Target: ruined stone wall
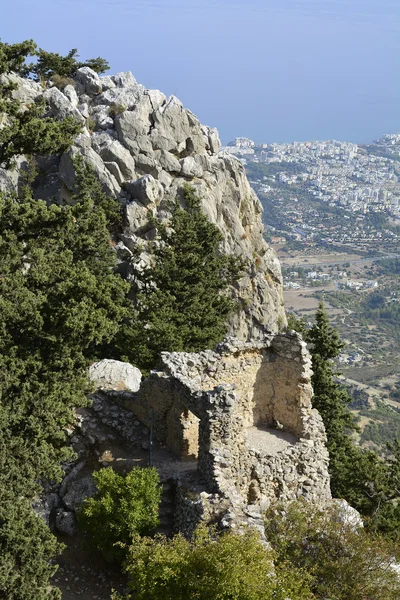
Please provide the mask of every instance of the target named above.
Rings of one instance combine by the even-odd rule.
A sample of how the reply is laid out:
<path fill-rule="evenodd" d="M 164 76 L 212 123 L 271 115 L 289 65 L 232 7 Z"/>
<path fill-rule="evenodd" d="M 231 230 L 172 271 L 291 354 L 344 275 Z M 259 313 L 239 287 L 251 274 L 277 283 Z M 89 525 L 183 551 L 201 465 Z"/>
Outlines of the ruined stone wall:
<path fill-rule="evenodd" d="M 208 351 L 197 354 L 174 353 L 164 354 L 164 363 L 168 372 L 181 381 L 185 380 L 192 387 L 206 391 L 214 389 L 220 385 L 234 385 L 237 393 L 236 410 L 243 420 L 244 426 L 263 424 L 278 426 L 282 425 L 285 430 L 290 431 L 299 437 L 303 436 L 305 424 L 304 418 L 311 409 L 312 388 L 310 383 L 311 373 L 311 361 L 304 342 L 297 337 L 286 335 L 267 336 L 261 343 L 243 343 L 236 341 L 226 342 L 218 347 L 217 352 Z"/>
<path fill-rule="evenodd" d="M 163 353 L 163 372 L 152 372 L 128 407 L 148 426 L 152 417 L 155 436 L 178 458 L 185 460 L 197 460 L 198 471 L 208 492 L 220 494 L 224 497 L 240 496 L 243 503 L 267 507 L 271 502 L 292 500 L 301 496 L 315 500 L 329 497 L 328 457 L 324 428 L 319 413 L 312 409 L 311 362 L 305 344 L 296 333 L 267 336 L 262 342 L 246 343 L 231 339 L 218 346 L 215 352 L 209 351 L 198 353 Z"/>
<path fill-rule="evenodd" d="M 200 489 L 182 488 L 179 494 L 176 516 L 178 529 L 190 515 L 190 529 L 195 523 L 216 511 L 219 505 L 228 506 L 232 517 L 244 521 L 265 510 L 271 503 L 291 501 L 301 497 L 316 503 L 323 503 L 331 498 L 325 430 L 319 412 L 312 408 L 311 361 L 305 344 L 297 333 L 290 332 L 285 334 L 269 335 L 262 341 L 246 342 L 228 339 L 214 350 L 195 353 L 162 353 L 163 370 L 152 372 L 136 393 L 115 391 L 118 402 L 131 411 L 148 427 L 153 427 L 154 437 L 180 461 L 195 461 L 197 482 L 201 481 Z M 207 498 L 212 498 L 211 509 Z"/>

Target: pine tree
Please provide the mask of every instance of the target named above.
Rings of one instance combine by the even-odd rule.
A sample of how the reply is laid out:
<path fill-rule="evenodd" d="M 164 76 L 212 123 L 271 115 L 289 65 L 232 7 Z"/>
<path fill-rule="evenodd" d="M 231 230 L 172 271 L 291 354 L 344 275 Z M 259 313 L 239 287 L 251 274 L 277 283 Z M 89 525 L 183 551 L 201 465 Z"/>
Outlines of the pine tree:
<path fill-rule="evenodd" d="M 30 155 L 37 154 L 46 155 L 65 150 L 70 146 L 74 138 L 81 130 L 81 125 L 70 116 L 61 121 L 45 116 L 46 106 L 44 101 L 40 100 L 27 107 L 23 107 L 20 102 L 13 98 L 13 92 L 18 85 L 6 75 L 14 73 L 22 76 L 27 75 L 26 58 L 36 53 L 36 45 L 31 39 L 22 43 L 10 45 L 0 41 L 0 167 L 10 167 L 15 157 L 23 154 Z"/>
<path fill-rule="evenodd" d="M 107 61 L 100 57 L 90 59 L 84 62 L 77 60 L 79 56 L 77 49 L 71 49 L 65 57 L 57 53 L 47 52 L 41 48 L 36 51 L 37 61 L 27 66 L 25 71 L 36 81 L 47 81 L 51 79 L 55 76 L 66 78 L 72 78 L 78 69 L 84 67 L 88 67 L 98 73 L 103 73 L 109 69 L 109 65 Z"/>
<path fill-rule="evenodd" d="M 236 282 L 242 268 L 242 261 L 236 257 L 223 254 L 219 249 L 223 238 L 219 229 L 207 219 L 201 210 L 200 200 L 190 186 L 183 188 L 184 210 L 177 201 L 171 208 L 171 218 L 168 225 L 154 220 L 159 236 L 153 247 L 152 264 L 143 270 L 136 267 L 136 276 L 139 289 L 137 296 L 137 309 L 134 324 L 130 331 L 130 341 L 123 344 L 133 349 L 133 359 L 141 368 L 149 369 L 155 366 L 161 351 L 197 351 L 212 347 L 223 338 L 227 331 L 227 319 L 236 306 L 229 296 L 228 288 Z"/>
<path fill-rule="evenodd" d="M 44 201 L 36 201 L 27 192 L 19 199 L 9 195 L 0 197 L 0 503 L 2 507 L 0 522 L 0 596 L 13 600 L 40 600 L 47 597 L 48 577 L 53 570 L 48 563 L 57 546 L 46 528 L 40 523 L 34 530 L 28 523 L 37 518 L 29 512 L 29 501 L 38 490 L 40 480 L 59 480 L 62 473 L 60 462 L 72 457 L 66 441 L 65 427 L 73 422 L 72 408 L 84 405 L 90 388 L 87 376 L 88 362 L 95 357 L 98 347 L 111 341 L 129 314 L 127 295 L 129 287 L 115 271 L 116 257 L 111 245 L 104 197 L 81 163 L 78 169 L 76 203 L 70 206 L 47 205 Z M 15 517 L 15 510 L 5 494 L 21 501 L 20 523 Z M 37 534 L 37 538 L 26 535 L 25 546 L 21 543 L 22 526 Z"/>

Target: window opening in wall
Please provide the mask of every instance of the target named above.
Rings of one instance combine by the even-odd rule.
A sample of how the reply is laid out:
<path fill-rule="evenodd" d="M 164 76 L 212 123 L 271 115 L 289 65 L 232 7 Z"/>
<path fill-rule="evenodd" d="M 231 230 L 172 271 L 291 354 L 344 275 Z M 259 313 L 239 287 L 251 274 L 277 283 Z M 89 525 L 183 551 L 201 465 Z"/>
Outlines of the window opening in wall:
<path fill-rule="evenodd" d="M 199 427 L 200 419 L 193 414 L 189 409 L 185 408 L 184 409 L 181 415 L 182 433 L 183 438 L 182 441 L 182 452 L 181 457 L 185 460 L 192 460 L 196 461 L 198 459 L 199 449 Z"/>

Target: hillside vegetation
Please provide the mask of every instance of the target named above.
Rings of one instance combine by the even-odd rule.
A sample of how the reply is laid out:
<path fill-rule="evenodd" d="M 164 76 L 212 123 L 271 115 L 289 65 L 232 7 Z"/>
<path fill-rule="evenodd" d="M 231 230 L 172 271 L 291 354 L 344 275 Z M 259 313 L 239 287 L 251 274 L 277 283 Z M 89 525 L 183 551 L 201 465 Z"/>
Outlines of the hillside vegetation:
<path fill-rule="evenodd" d="M 73 459 L 66 431 L 74 420 L 73 408 L 85 406 L 90 388 L 87 372 L 90 363 L 104 357 L 125 357 L 146 371 L 156 364 L 161 350 L 195 351 L 211 347 L 225 336 L 228 318 L 237 307 L 228 294 L 243 269 L 243 261 L 221 251 L 223 235 L 200 210 L 200 200 L 190 186 L 182 190 L 183 207 L 176 202 L 170 206 L 168 224 L 155 220 L 156 237 L 152 246 L 151 265 L 143 268 L 135 252 L 130 258 L 134 276 L 129 283 L 118 273 L 115 245 L 121 225 L 120 204 L 105 195 L 93 171 L 80 159 L 75 159 L 76 182 L 70 204 L 34 199 L 35 156 L 56 154 L 68 148 L 82 127 L 71 116 L 61 120 L 48 116 L 43 101 L 26 106 L 16 99 L 12 72 L 45 85 L 57 85 L 61 78 L 74 79 L 76 70 L 85 65 L 102 73 L 109 66 L 101 57 L 80 63 L 75 49 L 64 56 L 39 50 L 31 40 L 16 45 L 0 43 L 0 166 L 9 168 L 22 153 L 27 160 L 26 180 L 18 194 L 4 193 L 0 195 L 0 597 L 10 600 L 57 600 L 62 593 L 49 582 L 56 569 L 54 558 L 62 549 L 42 518 L 32 510 L 33 499 L 48 485 L 61 480 L 66 464 Z M 397 549 L 393 543 L 399 522 L 400 443 L 392 444 L 387 462 L 354 446 L 347 433 L 356 426 L 347 410 L 348 399 L 334 382 L 331 360 L 340 351 L 341 342 L 321 306 L 313 330 L 305 332 L 313 353 L 315 405 L 320 411 L 327 429 L 333 492 L 346 498 L 368 518 L 365 532 L 338 523 L 337 515 L 310 515 L 308 507 L 300 506 L 277 516 L 265 515 L 273 548 L 268 550 L 256 532 L 227 533 L 199 528 L 191 541 L 179 535 L 169 539 L 151 536 L 157 523 L 160 491 L 156 472 L 135 470 L 123 478 L 106 469 L 97 475 L 98 493 L 83 506 L 80 522 L 93 546 L 118 564 L 128 579 L 127 598 L 222 600 L 321 600 L 325 598 L 348 600 L 396 600 L 400 593 L 400 581 L 391 567 Z"/>

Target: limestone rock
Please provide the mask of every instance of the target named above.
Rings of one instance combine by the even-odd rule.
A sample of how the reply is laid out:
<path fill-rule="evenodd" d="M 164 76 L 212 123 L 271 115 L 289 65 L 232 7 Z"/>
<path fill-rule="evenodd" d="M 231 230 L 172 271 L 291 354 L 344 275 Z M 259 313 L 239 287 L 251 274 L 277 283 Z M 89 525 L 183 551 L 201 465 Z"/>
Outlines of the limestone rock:
<path fill-rule="evenodd" d="M 160 202 L 164 194 L 164 190 L 161 184 L 157 181 L 156 181 L 152 175 L 148 174 L 135 181 L 127 183 L 125 187 L 133 199 L 135 199 L 145 206 L 151 204 L 155 204 Z"/>
<path fill-rule="evenodd" d="M 118 164 L 115 162 L 104 162 L 105 167 L 106 167 L 115 178 L 119 185 L 122 185 L 124 182 L 124 178 Z"/>
<path fill-rule="evenodd" d="M 94 131 L 82 130 L 70 151 L 61 157 L 58 173 L 51 170 L 45 172 L 46 182 L 41 182 L 39 192 L 68 201 L 76 178 L 70 157 L 79 152 L 87 163 L 93 167 L 106 193 L 119 200 L 125 209 L 126 228 L 121 237 L 137 235 L 146 254 L 147 244 L 153 233 L 149 228 L 147 207 L 151 207 L 154 216 L 163 219 L 167 218 L 165 208 L 168 202 L 181 198 L 182 187 L 189 182 L 194 187 L 202 202 L 202 210 L 223 233 L 222 251 L 240 255 L 248 263 L 243 276 L 231 292 L 243 308 L 230 318 L 230 333 L 241 339 L 262 339 L 267 331 L 277 332 L 286 322 L 283 301 L 281 270 L 275 252 L 265 243 L 261 218 L 262 208 L 260 202 L 248 183 L 242 163 L 233 156 L 220 152 L 220 143 L 217 130 L 201 124 L 195 115 L 174 96 L 167 98 L 159 90 L 147 90 L 137 82 L 131 73 L 120 73 L 112 77 L 100 77 L 89 69 L 85 68 L 78 71 L 76 89 L 67 85 L 62 92 L 55 87 L 45 91 L 38 85 L 19 78 L 18 94 L 27 101 L 44 96 L 48 100 L 52 114 L 61 117 L 74 114 L 84 125 L 90 118 L 95 121 Z M 16 189 L 20 178 L 17 174 L 0 169 L 0 189 Z"/>
<path fill-rule="evenodd" d="M 101 81 L 98 74 L 93 70 L 88 67 L 83 67 L 77 70 L 76 77 L 77 81 L 81 84 L 85 92 L 90 96 L 98 94 L 102 91 Z"/>
<path fill-rule="evenodd" d="M 30 104 L 33 102 L 43 94 L 43 89 L 39 83 L 31 81 L 32 80 L 23 79 L 14 74 L 9 75 L 0 77 L 0 81 L 9 81 L 12 83 L 16 83 L 18 87 L 12 91 L 12 97 L 20 102 L 24 105 Z"/>
<path fill-rule="evenodd" d="M 103 76 L 100 78 L 102 89 L 102 91 L 106 91 L 115 87 L 116 87 L 116 85 L 112 77 L 108 76 Z"/>
<path fill-rule="evenodd" d="M 114 197 L 118 195 L 120 188 L 116 179 L 115 178 L 106 167 L 100 156 L 90 147 L 79 148 L 79 150 L 84 159 L 95 171 L 100 181 L 105 192 Z M 72 158 L 77 151 L 73 149 L 72 150 L 63 154 L 61 158 L 59 169 L 59 174 L 60 178 L 65 184 L 69 190 L 73 189 L 75 181 L 75 176 Z"/>
<path fill-rule="evenodd" d="M 92 497 L 96 492 L 96 486 L 92 477 L 89 476 L 82 479 L 73 481 L 68 485 L 66 494 L 62 498 L 63 503 L 68 509 L 72 511 L 76 511 L 82 504 L 86 498 Z"/>
<path fill-rule="evenodd" d="M 171 153 L 164 150 L 155 151 L 154 155 L 158 164 L 166 171 L 170 173 L 175 173 L 177 174 L 181 172 L 182 166 L 179 160 Z"/>
<path fill-rule="evenodd" d="M 111 161 L 117 163 L 126 181 L 127 180 L 134 179 L 136 175 L 135 170 L 135 162 L 130 153 L 119 141 L 115 140 L 101 150 L 100 154 L 104 161 Z"/>
<path fill-rule="evenodd" d="M 185 177 L 191 178 L 196 177 L 201 177 L 203 173 L 201 166 L 197 164 L 197 163 L 193 157 L 187 157 L 181 160 L 181 174 Z"/>
<path fill-rule="evenodd" d="M 356 530 L 365 527 L 361 516 L 359 512 L 349 504 L 346 500 L 342 499 L 335 499 L 331 502 L 336 508 L 335 517 L 338 521 L 344 525 L 347 525 Z"/>
<path fill-rule="evenodd" d="M 140 370 L 130 364 L 115 360 L 108 359 L 104 359 L 92 365 L 89 369 L 89 376 L 92 382 L 96 385 L 96 389 L 105 390 L 124 391 L 137 392 L 140 386 L 141 378 L 141 374 Z"/>
<path fill-rule="evenodd" d="M 52 110 L 53 115 L 61 119 L 64 119 L 71 116 L 81 123 L 84 123 L 85 119 L 79 111 L 71 102 L 66 95 L 64 95 L 57 87 L 53 87 L 43 92 L 43 98 L 47 101 L 50 106 Z"/>
<path fill-rule="evenodd" d="M 64 88 L 63 92 L 66 97 L 67 97 L 71 104 L 74 108 L 77 108 L 79 103 L 79 99 L 75 89 L 73 85 L 68 85 Z"/>
<path fill-rule="evenodd" d="M 136 79 L 135 78 L 132 73 L 128 71 L 129 72 L 121 72 L 112 77 L 112 79 L 117 87 L 133 87 L 137 85 Z"/>
<path fill-rule="evenodd" d="M 132 234 L 140 235 L 142 230 L 148 225 L 149 221 L 149 213 L 147 208 L 141 204 L 135 201 L 128 203 L 125 209 L 125 214 L 127 225 L 127 229 L 126 234 L 123 238 L 128 237 Z"/>
<path fill-rule="evenodd" d="M 221 148 L 221 141 L 220 141 L 218 132 L 216 128 L 213 128 L 209 130 L 208 135 L 208 140 L 210 148 L 212 154 L 217 154 Z"/>
<path fill-rule="evenodd" d="M 74 536 L 77 532 L 77 523 L 76 518 L 74 512 L 66 511 L 60 508 L 57 512 L 55 522 L 56 528 L 61 535 L 66 535 L 70 537 Z"/>

